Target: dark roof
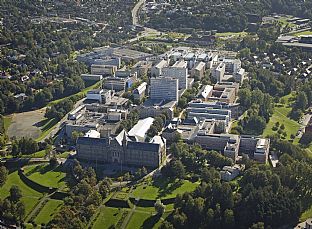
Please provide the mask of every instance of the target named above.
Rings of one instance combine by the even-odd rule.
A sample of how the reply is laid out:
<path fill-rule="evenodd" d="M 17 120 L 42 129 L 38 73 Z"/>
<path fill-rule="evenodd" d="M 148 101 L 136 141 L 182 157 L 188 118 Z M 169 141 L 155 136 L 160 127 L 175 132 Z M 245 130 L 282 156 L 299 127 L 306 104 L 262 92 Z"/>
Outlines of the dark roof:
<path fill-rule="evenodd" d="M 142 142 L 128 142 L 128 146 L 127 144 L 128 149 L 130 149 L 148 151 L 158 152 L 159 150 L 159 146 L 160 148 L 159 144 L 148 143 Z"/>
<path fill-rule="evenodd" d="M 77 144 L 90 145 L 103 145 L 107 146 L 108 144 L 108 139 L 104 138 L 95 138 L 83 137 L 79 137 L 77 140 Z"/>

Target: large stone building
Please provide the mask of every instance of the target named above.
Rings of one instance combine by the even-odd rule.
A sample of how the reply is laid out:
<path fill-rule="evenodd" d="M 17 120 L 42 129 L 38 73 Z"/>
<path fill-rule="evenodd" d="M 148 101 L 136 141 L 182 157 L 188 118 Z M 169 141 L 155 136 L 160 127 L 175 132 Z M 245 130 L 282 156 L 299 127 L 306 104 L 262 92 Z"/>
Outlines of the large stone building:
<path fill-rule="evenodd" d="M 77 158 L 80 160 L 107 163 L 112 163 L 130 165 L 137 166 L 156 167 L 160 166 L 163 162 L 165 158 L 166 152 L 166 140 L 159 136 L 155 136 L 150 142 L 141 142 L 136 139 L 135 136 L 130 136 L 126 131 L 122 131 L 117 137 L 113 138 L 102 138 L 82 137 L 78 138 L 77 143 Z"/>

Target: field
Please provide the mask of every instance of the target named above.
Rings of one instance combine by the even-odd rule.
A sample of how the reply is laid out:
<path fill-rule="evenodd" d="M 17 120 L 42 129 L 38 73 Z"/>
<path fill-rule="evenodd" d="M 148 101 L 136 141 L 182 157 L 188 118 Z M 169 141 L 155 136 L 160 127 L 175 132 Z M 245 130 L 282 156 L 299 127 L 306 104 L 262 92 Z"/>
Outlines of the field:
<path fill-rule="evenodd" d="M 51 168 L 49 164 L 42 164 L 38 165 L 35 165 L 24 167 L 24 172 L 27 177 L 32 180 L 40 184 L 48 187 L 52 187 L 56 188 L 65 189 L 67 188 L 67 183 L 66 185 L 65 178 L 66 174 L 64 173 L 60 167 L 58 167 L 54 169 Z"/>
<path fill-rule="evenodd" d="M 8 129 L 12 122 L 12 115 L 8 115 L 10 116 L 4 116 L 4 120 L 3 118 L 4 122 L 4 128 L 7 133 Z"/>
<path fill-rule="evenodd" d="M 286 102 L 283 104 L 280 103 L 275 105 L 274 112 L 272 116 L 263 133 L 263 136 L 271 135 L 275 133 L 272 129 L 276 122 L 279 122 L 280 124 L 284 124 L 285 128 L 285 130 L 284 130 L 287 134 L 286 139 L 289 140 L 291 134 L 296 135 L 296 134 L 300 127 L 299 123 L 289 118 L 288 115 L 291 110 L 291 101 L 292 95 L 288 95 L 283 97 Z"/>
<path fill-rule="evenodd" d="M 112 225 L 116 225 L 121 218 L 124 212 L 128 210 L 125 209 L 119 208 L 106 207 L 102 207 L 101 210 L 100 214 L 97 219 L 93 226 L 94 229 L 103 229 L 111 227 Z"/>
<path fill-rule="evenodd" d="M 35 223 L 38 224 L 38 225 L 43 223 L 46 224 L 50 221 L 60 208 L 62 206 L 63 202 L 64 201 L 58 200 L 49 200 L 44 206 L 34 220 Z"/>
<path fill-rule="evenodd" d="M 137 228 L 153 228 L 153 227 L 159 220 L 159 216 L 154 216 L 151 214 L 144 212 L 134 212 L 134 214 L 132 215 L 130 220 L 126 228 L 128 229 Z"/>
<path fill-rule="evenodd" d="M 40 122 L 40 128 L 41 132 L 39 136 L 36 139 L 36 141 L 40 141 L 44 139 L 52 130 L 58 122 L 58 120 L 54 118 L 52 119 L 46 119 L 41 121 L 43 122 Z"/>
<path fill-rule="evenodd" d="M 132 193 L 132 196 L 136 198 L 138 197 L 142 199 L 144 199 L 155 200 L 159 198 L 163 199 L 170 198 L 174 198 L 177 194 L 181 194 L 185 192 L 190 192 L 194 190 L 200 184 L 198 183 L 193 183 L 187 180 L 183 180 L 182 182 L 177 181 L 173 181 L 162 179 L 157 179 L 153 181 L 149 180 L 137 186 Z"/>
<path fill-rule="evenodd" d="M 17 138 L 26 137 L 30 137 L 34 139 L 38 138 L 39 137 L 41 133 L 40 126 L 40 122 L 45 119 L 44 116 L 45 112 L 45 108 L 44 108 L 37 110 L 28 112 L 18 113 L 13 114 L 10 126 L 9 124 L 9 120 L 6 125 L 8 125 L 9 125 L 8 129 L 8 136 L 11 137 L 16 136 Z"/>
<path fill-rule="evenodd" d="M 312 35 L 312 31 L 302 31 L 304 32 L 300 32 L 292 34 L 293 36 L 297 36 L 298 37 L 304 35 Z"/>
<path fill-rule="evenodd" d="M 249 33 L 245 32 L 227 32 L 223 33 L 216 33 L 216 36 L 221 38 L 225 38 L 238 37 L 243 37 L 247 35 Z"/>
<path fill-rule="evenodd" d="M 45 155 L 45 150 L 40 150 L 42 151 L 39 151 L 29 155 L 22 155 L 23 158 L 43 158 Z"/>
<path fill-rule="evenodd" d="M 33 208 L 38 202 L 39 198 L 41 198 L 42 194 L 32 189 L 25 184 L 21 180 L 17 172 L 17 171 L 10 173 L 6 182 L 0 189 L 0 199 L 4 199 L 9 196 L 9 191 L 12 186 L 12 185 L 16 185 L 21 189 L 22 193 L 23 196 L 21 200 L 25 205 L 26 210 L 26 214 L 25 215 L 27 216 Z"/>

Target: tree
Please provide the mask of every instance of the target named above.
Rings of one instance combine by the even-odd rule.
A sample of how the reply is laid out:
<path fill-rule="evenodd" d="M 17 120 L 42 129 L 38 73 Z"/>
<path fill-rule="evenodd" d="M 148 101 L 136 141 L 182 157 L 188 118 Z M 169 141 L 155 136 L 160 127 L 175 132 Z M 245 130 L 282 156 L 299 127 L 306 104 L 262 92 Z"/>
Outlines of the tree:
<path fill-rule="evenodd" d="M 111 181 L 109 178 L 105 178 L 99 183 L 98 188 L 99 186 L 99 193 L 101 194 L 102 198 L 106 198 L 110 191 L 110 186 L 112 182 Z"/>
<path fill-rule="evenodd" d="M 13 185 L 10 189 L 10 199 L 12 202 L 17 203 L 20 199 L 22 197 L 22 193 L 20 189 L 17 185 Z"/>
<path fill-rule="evenodd" d="M 0 187 L 4 185 L 7 179 L 8 173 L 8 169 L 7 171 L 6 167 L 2 166 L 0 166 Z"/>
<path fill-rule="evenodd" d="M 23 218 L 24 218 L 25 214 L 25 206 L 23 202 L 19 201 L 16 206 L 16 211 L 17 217 L 18 217 L 21 222 Z"/>
<path fill-rule="evenodd" d="M 306 93 L 302 91 L 301 90 L 298 94 L 296 102 L 296 107 L 301 110 L 304 111 L 306 108 L 308 104 L 308 101 Z"/>
<path fill-rule="evenodd" d="M 52 157 L 49 161 L 50 166 L 53 168 L 55 168 L 58 164 L 57 158 L 56 157 Z"/>
<path fill-rule="evenodd" d="M 159 199 L 155 202 L 154 206 L 157 213 L 157 214 L 161 216 L 164 212 L 165 210 L 165 208 L 164 203 L 163 205 L 160 199 Z"/>

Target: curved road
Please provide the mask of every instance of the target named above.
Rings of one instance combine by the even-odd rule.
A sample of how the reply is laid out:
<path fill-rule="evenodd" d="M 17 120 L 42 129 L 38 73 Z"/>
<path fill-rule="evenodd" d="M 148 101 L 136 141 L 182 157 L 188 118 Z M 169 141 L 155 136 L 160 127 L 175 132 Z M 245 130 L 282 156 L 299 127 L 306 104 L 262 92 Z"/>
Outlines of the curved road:
<path fill-rule="evenodd" d="M 134 7 L 131 12 L 132 14 L 132 22 L 133 26 L 143 26 L 139 24 L 139 12 L 143 5 L 145 4 L 146 0 L 139 0 Z M 144 31 L 140 32 L 140 36 L 139 33 L 135 38 L 128 40 L 129 43 L 137 41 L 141 38 L 146 37 L 151 35 L 158 36 L 162 33 L 154 29 L 146 27 L 142 27 L 144 28 Z"/>

